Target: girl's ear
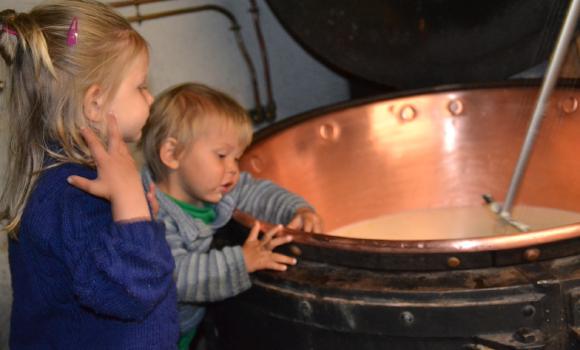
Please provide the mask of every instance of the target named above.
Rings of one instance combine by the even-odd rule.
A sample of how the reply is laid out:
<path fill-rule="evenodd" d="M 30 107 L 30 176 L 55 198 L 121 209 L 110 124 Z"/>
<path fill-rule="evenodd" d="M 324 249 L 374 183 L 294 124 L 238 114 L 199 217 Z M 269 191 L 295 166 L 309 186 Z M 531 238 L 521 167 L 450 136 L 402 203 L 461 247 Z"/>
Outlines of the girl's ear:
<path fill-rule="evenodd" d="M 98 122 L 102 121 L 104 115 L 102 112 L 103 98 L 102 90 L 99 85 L 93 83 L 87 90 L 84 96 L 83 101 L 83 111 L 85 116 L 89 121 L 94 122 Z"/>
<path fill-rule="evenodd" d="M 179 159 L 179 155 L 177 152 L 178 142 L 174 137 L 169 137 L 165 139 L 161 145 L 159 152 L 159 156 L 162 163 L 170 169 L 173 170 L 177 170 L 180 164 Z"/>

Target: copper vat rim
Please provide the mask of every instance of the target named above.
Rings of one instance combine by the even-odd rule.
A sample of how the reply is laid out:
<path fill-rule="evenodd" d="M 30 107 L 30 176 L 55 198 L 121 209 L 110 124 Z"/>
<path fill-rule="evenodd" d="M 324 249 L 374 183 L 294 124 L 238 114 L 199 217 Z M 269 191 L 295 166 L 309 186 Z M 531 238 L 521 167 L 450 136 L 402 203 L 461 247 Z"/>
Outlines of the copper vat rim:
<path fill-rule="evenodd" d="M 341 250 L 374 253 L 408 254 L 415 253 L 471 253 L 497 251 L 535 247 L 562 241 L 570 240 L 580 237 L 580 223 L 576 223 L 547 229 L 493 236 L 465 239 L 423 240 L 404 241 L 361 239 L 333 236 L 325 234 L 313 233 L 284 228 L 281 233 L 293 236 L 293 243 L 322 247 Z M 237 222 L 249 229 L 256 220 L 252 215 L 236 210 L 233 217 Z M 261 222 L 264 231 L 276 226 L 273 223 Z"/>

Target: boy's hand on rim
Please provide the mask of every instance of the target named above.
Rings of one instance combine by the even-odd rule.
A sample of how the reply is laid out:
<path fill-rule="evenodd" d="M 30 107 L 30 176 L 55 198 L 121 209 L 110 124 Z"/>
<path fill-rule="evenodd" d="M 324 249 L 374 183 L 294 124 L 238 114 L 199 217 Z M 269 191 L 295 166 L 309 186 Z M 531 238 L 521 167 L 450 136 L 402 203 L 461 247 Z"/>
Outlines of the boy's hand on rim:
<path fill-rule="evenodd" d="M 306 232 L 321 233 L 323 232 L 323 223 L 322 219 L 315 211 L 308 207 L 297 208 L 295 215 L 287 226 L 287 228 L 298 230 L 301 230 Z"/>
<path fill-rule="evenodd" d="M 278 235 L 282 229 L 282 225 L 278 225 L 264 233 L 263 237 L 259 240 L 259 234 L 261 226 L 257 220 L 253 226 L 248 237 L 245 242 L 242 248 L 247 269 L 250 273 L 258 270 L 269 269 L 279 271 L 285 271 L 288 265 L 296 265 L 296 259 L 285 255 L 273 252 L 272 250 L 281 245 L 286 244 L 292 241 L 292 237 L 287 235 L 283 236 Z"/>

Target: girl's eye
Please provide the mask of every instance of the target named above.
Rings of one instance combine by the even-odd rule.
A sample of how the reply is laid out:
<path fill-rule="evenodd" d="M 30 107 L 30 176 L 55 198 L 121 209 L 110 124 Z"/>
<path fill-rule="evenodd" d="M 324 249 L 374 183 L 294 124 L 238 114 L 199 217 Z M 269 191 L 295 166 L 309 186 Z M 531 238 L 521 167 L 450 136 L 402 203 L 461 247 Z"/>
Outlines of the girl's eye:
<path fill-rule="evenodd" d="M 217 154 L 220 159 L 222 159 L 226 157 L 226 155 L 225 154 L 221 154 L 219 153 Z"/>

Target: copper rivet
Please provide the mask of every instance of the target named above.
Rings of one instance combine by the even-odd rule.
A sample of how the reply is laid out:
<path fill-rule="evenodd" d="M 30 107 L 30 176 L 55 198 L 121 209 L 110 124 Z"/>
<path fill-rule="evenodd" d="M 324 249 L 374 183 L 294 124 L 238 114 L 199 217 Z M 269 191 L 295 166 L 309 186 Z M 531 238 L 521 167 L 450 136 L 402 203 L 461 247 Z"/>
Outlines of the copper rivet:
<path fill-rule="evenodd" d="M 417 112 L 413 106 L 409 105 L 404 105 L 401 109 L 399 113 L 399 117 L 404 121 L 410 121 L 416 118 L 417 114 Z"/>
<path fill-rule="evenodd" d="M 253 170 L 257 173 L 259 173 L 263 171 L 263 161 L 257 156 L 252 156 L 250 159 L 250 163 Z"/>
<path fill-rule="evenodd" d="M 458 116 L 462 114 L 464 110 L 464 106 L 462 101 L 457 99 L 456 99 L 449 101 L 447 108 L 449 112 L 450 112 L 452 116 Z"/>
<path fill-rule="evenodd" d="M 561 108 L 565 113 L 570 114 L 574 112 L 578 109 L 578 105 L 579 103 L 577 98 L 575 97 L 567 97 L 561 101 Z"/>
<path fill-rule="evenodd" d="M 530 248 L 525 250 L 523 255 L 525 260 L 530 262 L 535 261 L 539 258 L 541 253 L 539 249 L 535 248 Z"/>
<path fill-rule="evenodd" d="M 339 139 L 338 138 L 340 134 L 340 127 L 337 125 L 333 123 L 325 123 L 320 126 L 319 133 L 322 138 L 326 140 L 335 141 L 333 140 Z"/>
<path fill-rule="evenodd" d="M 302 255 L 302 251 L 301 250 L 298 246 L 294 245 L 290 245 L 289 248 L 290 252 L 295 256 L 300 256 Z"/>
<path fill-rule="evenodd" d="M 459 258 L 455 257 L 450 257 L 449 259 L 448 257 L 447 263 L 449 267 L 453 268 L 457 267 L 461 264 L 461 260 Z"/>

